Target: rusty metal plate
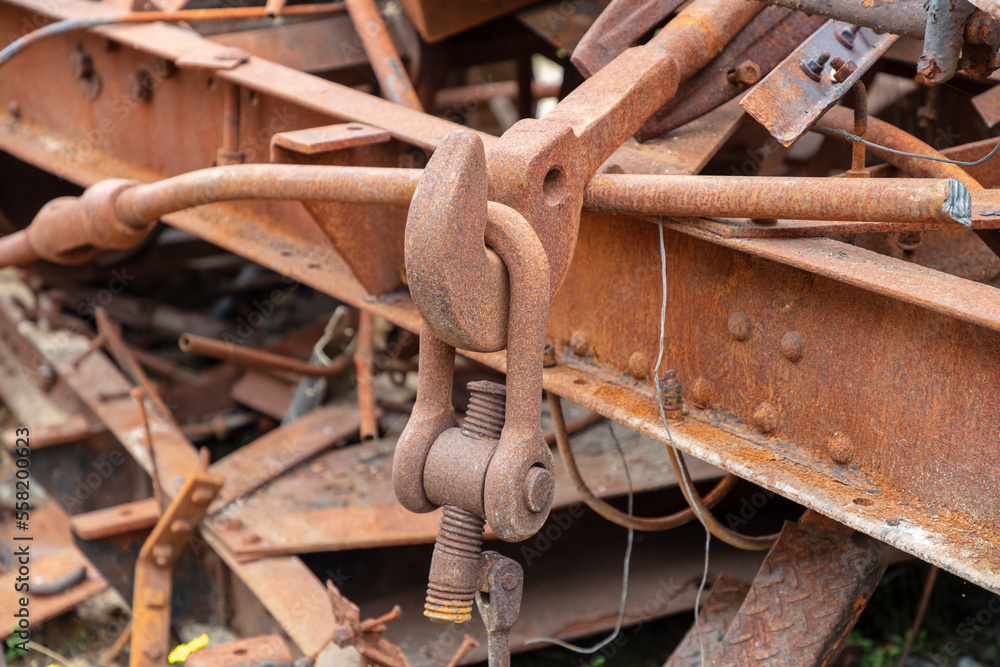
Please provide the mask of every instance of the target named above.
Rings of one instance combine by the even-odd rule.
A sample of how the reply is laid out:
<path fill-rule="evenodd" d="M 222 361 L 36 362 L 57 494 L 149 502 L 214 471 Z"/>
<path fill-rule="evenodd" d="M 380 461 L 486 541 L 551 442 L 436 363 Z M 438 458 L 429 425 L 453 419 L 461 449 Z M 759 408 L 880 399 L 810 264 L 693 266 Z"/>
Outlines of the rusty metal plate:
<path fill-rule="evenodd" d="M 216 513 L 206 521 L 238 557 L 247 560 L 276 555 L 434 542 L 440 522 L 440 511 L 424 514 L 412 514 L 398 504 L 391 486 L 391 440 L 358 445 L 326 453 L 274 480 L 264 489 L 245 498 L 240 504 Z M 582 473 L 597 495 L 604 497 L 624 495 L 627 490 L 623 473 L 613 474 L 614 449 L 605 427 L 590 429 L 572 438 Z M 664 448 L 653 440 L 634 436 L 626 441 L 635 491 L 674 487 L 676 482 Z M 580 502 L 580 495 L 565 475 L 561 459 L 555 462 L 556 488 L 554 507 L 563 508 Z M 719 469 L 689 458 L 692 477 L 697 481 L 717 479 L 720 475 Z M 486 538 L 496 539 L 491 530 Z"/>
<path fill-rule="evenodd" d="M 818 30 L 743 98 L 741 104 L 747 112 L 765 127 L 782 145 L 789 146 L 801 136 L 831 107 L 848 92 L 867 70 L 898 40 L 898 36 L 889 34 L 880 35 L 867 28 L 860 28 L 852 39 L 841 36 L 844 31 L 851 32 L 851 27 L 832 20 L 821 26 Z"/>
<path fill-rule="evenodd" d="M 852 541 L 850 531 L 836 533 L 828 532 L 808 523 L 786 523 L 776 545 L 768 555 L 744 602 L 729 628 L 716 654 L 720 665 L 822 665 L 829 664 L 861 614 L 886 569 L 886 556 L 879 544 L 871 540 Z"/>
<path fill-rule="evenodd" d="M 300 155 L 312 155 L 359 146 L 387 142 L 392 136 L 385 130 L 360 123 L 346 123 L 293 131 L 276 134 L 272 137 L 272 150 L 277 147 Z M 272 158 L 272 162 L 288 162 L 288 160 L 276 160 Z"/>

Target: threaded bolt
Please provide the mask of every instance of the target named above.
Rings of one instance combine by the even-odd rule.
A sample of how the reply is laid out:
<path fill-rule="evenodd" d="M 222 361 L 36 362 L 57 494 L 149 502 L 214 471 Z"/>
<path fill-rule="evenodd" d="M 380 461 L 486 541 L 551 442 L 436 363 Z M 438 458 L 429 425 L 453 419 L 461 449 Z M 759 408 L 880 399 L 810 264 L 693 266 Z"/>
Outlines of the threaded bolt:
<path fill-rule="evenodd" d="M 483 519 L 462 508 L 444 504 L 442 518 L 434 549 L 424 611 L 424 616 L 440 623 L 462 623 L 470 620 L 476 595 L 479 563 L 481 557 L 485 523 Z M 487 381 L 475 381 L 466 385 L 471 393 L 469 407 L 461 430 L 465 436 L 486 439 L 499 439 L 505 420 L 506 389 L 504 385 Z"/>
<path fill-rule="evenodd" d="M 808 60 L 803 60 L 800 64 L 804 73 L 815 81 L 819 82 L 824 69 L 831 56 L 830 52 L 824 52 L 820 55 Z"/>
<path fill-rule="evenodd" d="M 671 369 L 665 371 L 660 380 L 660 395 L 665 416 L 669 419 L 676 419 L 683 416 L 683 408 L 682 387 L 679 381 L 675 370 Z"/>
<path fill-rule="evenodd" d="M 476 381 L 468 383 L 467 387 L 471 393 L 469 405 L 461 430 L 464 435 L 484 439 L 499 439 L 505 420 L 505 408 L 506 394 L 504 385 L 488 381 Z"/>

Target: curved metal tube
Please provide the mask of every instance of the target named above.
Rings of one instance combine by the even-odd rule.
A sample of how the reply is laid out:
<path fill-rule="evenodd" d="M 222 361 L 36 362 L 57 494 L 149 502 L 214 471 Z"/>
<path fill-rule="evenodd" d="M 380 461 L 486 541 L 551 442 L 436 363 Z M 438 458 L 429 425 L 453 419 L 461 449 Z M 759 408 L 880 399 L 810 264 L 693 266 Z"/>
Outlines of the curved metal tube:
<path fill-rule="evenodd" d="M 115 203 L 115 211 L 120 219 L 133 226 L 148 224 L 169 213 L 210 203 L 248 199 L 319 201 L 332 201 L 348 203 L 377 203 L 408 206 L 420 178 L 421 170 L 366 167 L 252 164 L 226 166 L 203 169 L 172 177 L 150 184 L 138 185 L 121 193 Z"/>
<path fill-rule="evenodd" d="M 697 517 L 691 507 L 666 516 L 654 518 L 639 517 L 624 513 L 606 502 L 594 494 L 583 479 L 569 445 L 569 434 L 563 415 L 560 396 L 550 392 L 546 392 L 552 416 L 556 441 L 568 477 L 586 504 L 595 512 L 604 518 L 618 525 L 636 530 L 649 532 L 669 530 L 685 525 Z M 713 507 L 727 495 L 735 485 L 739 478 L 731 474 L 726 474 L 704 498 L 704 502 L 709 508 Z"/>

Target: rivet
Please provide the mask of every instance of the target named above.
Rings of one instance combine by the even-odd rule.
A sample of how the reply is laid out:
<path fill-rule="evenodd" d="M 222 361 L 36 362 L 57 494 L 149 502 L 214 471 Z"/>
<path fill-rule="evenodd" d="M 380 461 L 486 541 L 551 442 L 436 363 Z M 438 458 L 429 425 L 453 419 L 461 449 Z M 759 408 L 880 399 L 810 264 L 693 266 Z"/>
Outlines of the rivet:
<path fill-rule="evenodd" d="M 730 316 L 727 325 L 728 332 L 733 339 L 739 341 L 746 341 L 750 335 L 750 323 L 748 317 L 742 312 L 737 311 Z"/>
<path fill-rule="evenodd" d="M 641 352 L 634 352 L 630 357 L 628 363 L 629 372 L 632 377 L 638 380 L 643 380 L 649 377 L 650 373 L 650 365 L 646 356 Z"/>
<path fill-rule="evenodd" d="M 697 377 L 691 387 L 691 392 L 692 400 L 697 407 L 703 409 L 707 408 L 711 404 L 712 396 L 712 385 L 705 377 Z"/>
<path fill-rule="evenodd" d="M 778 421 L 777 415 L 773 407 L 768 402 L 763 402 L 757 406 L 752 416 L 754 425 L 762 434 L 771 434 L 777 429 Z"/>
<path fill-rule="evenodd" d="M 577 331 L 572 334 L 569 343 L 571 350 L 577 355 L 581 357 L 586 357 L 590 355 L 591 351 L 590 339 L 582 331 Z"/>
<path fill-rule="evenodd" d="M 827 442 L 827 449 L 831 459 L 837 463 L 847 465 L 853 460 L 853 444 L 847 436 L 839 432 L 834 432 Z"/>
<path fill-rule="evenodd" d="M 785 334 L 781 340 L 780 345 L 781 352 L 790 362 L 798 362 L 803 358 L 804 350 L 804 339 L 799 333 L 792 331 Z"/>
<path fill-rule="evenodd" d="M 262 539 L 259 535 L 253 534 L 246 534 L 242 539 L 242 543 L 245 545 L 252 545 L 260 543 Z"/>

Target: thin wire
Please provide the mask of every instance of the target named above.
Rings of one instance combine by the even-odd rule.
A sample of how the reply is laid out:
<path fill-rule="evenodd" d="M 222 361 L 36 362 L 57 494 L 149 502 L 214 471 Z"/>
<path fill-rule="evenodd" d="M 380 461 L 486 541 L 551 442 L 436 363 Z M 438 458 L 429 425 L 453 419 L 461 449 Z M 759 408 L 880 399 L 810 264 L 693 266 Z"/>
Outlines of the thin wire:
<path fill-rule="evenodd" d="M 663 403 L 659 385 L 660 371 L 665 349 L 665 323 L 667 303 L 667 286 L 666 257 L 663 224 L 660 220 L 658 224 L 659 234 L 659 245 L 661 265 L 661 289 L 662 293 L 659 335 L 659 346 L 657 360 L 655 367 L 653 384 L 656 391 L 662 422 L 667 433 L 670 447 L 676 457 L 681 456 L 675 450 L 672 435 L 663 407 Z M 696 510 L 699 520 L 702 524 L 706 534 L 706 542 L 705 563 L 702 580 L 696 597 L 694 614 L 696 631 L 699 637 L 701 664 L 705 665 L 704 647 L 700 621 L 700 598 L 707 580 L 711 531 L 700 514 Z M 682 465 L 677 468 L 678 473 L 686 472 Z M 683 484 L 685 480 L 681 479 L 679 483 Z"/>
<path fill-rule="evenodd" d="M 662 220 L 658 224 L 659 232 L 662 286 L 662 299 L 659 344 L 659 352 L 656 365 L 653 384 L 657 400 L 661 420 L 668 437 L 667 452 L 683 495 L 692 510 L 705 528 L 723 542 L 745 550 L 766 550 L 771 548 L 780 534 L 757 536 L 743 535 L 722 525 L 715 517 L 695 488 L 685 461 L 674 445 L 672 434 L 666 417 L 659 379 L 659 373 L 664 353 L 665 343 L 665 324 L 667 293 L 666 258 Z"/>
<path fill-rule="evenodd" d="M 835 128 L 824 126 L 818 126 L 814 129 L 827 131 L 844 136 L 855 142 L 861 143 L 872 148 L 903 156 L 951 164 L 961 166 L 977 166 L 989 160 L 997 154 L 1000 149 L 1000 143 L 998 143 L 990 153 L 981 159 L 973 162 L 953 160 L 945 158 L 907 152 L 887 147 L 864 139 L 843 129 Z"/>
<path fill-rule="evenodd" d="M 704 636 L 701 631 L 700 622 L 700 600 L 705 589 L 708 577 L 711 535 L 711 532 L 706 529 L 705 556 L 703 574 L 697 594 L 694 608 L 696 631 L 698 635 L 702 667 L 706 664 L 705 657 L 704 640 Z"/>
<path fill-rule="evenodd" d="M 634 529 L 630 527 L 627 530 L 627 544 L 624 558 L 622 584 L 619 608 L 615 628 L 610 635 L 590 648 L 581 647 L 553 637 L 540 637 L 527 640 L 524 644 L 549 643 L 579 654 L 591 654 L 595 653 L 615 640 L 620 633 L 623 624 L 628 590 L 631 557 L 634 539 Z M 626 456 L 619 440 L 613 429 L 612 422 L 608 420 L 607 424 L 613 441 L 621 458 L 627 483 L 628 493 L 627 512 L 630 517 L 633 512 L 633 485 Z"/>

